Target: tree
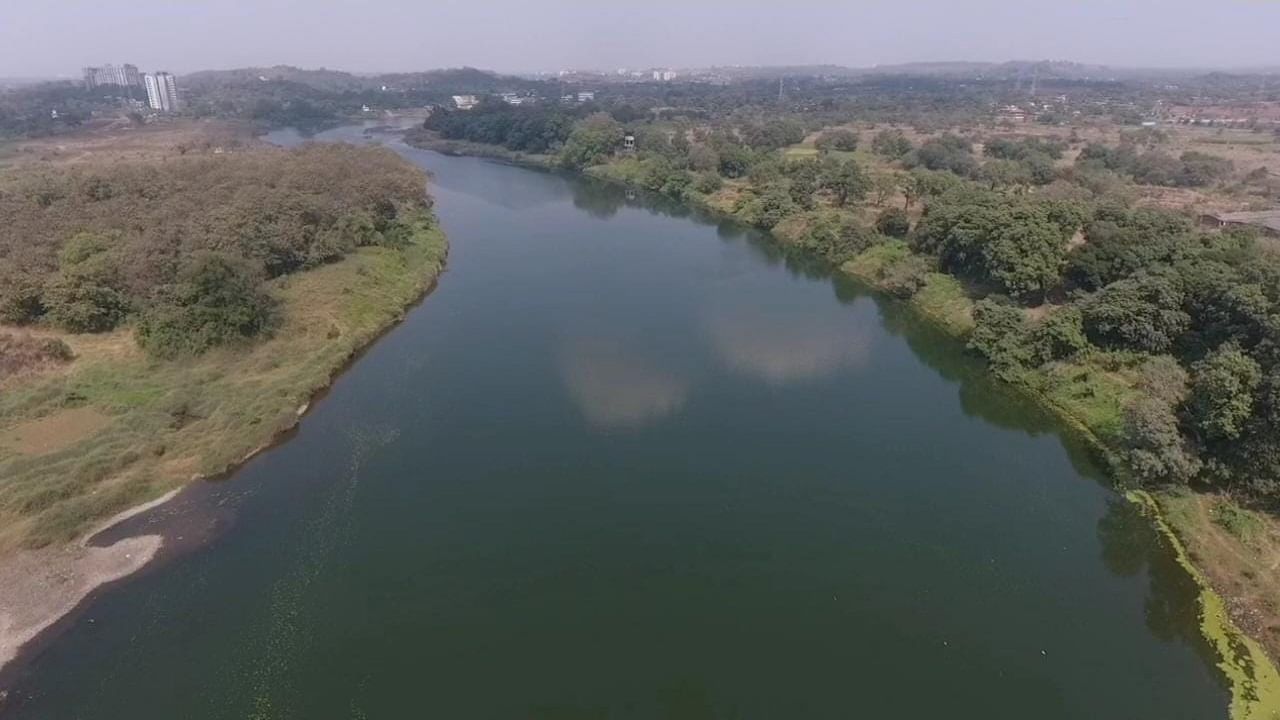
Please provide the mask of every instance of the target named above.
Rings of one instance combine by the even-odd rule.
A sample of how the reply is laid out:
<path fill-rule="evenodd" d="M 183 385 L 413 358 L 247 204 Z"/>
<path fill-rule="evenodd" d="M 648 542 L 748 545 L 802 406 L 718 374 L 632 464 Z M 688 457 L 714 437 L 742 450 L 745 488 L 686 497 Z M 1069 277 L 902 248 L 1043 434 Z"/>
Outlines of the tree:
<path fill-rule="evenodd" d="M 1178 419 L 1169 404 L 1153 397 L 1143 397 L 1132 403 L 1125 410 L 1123 432 L 1127 463 L 1139 481 L 1145 484 L 1186 483 L 1199 472 L 1201 465 L 1179 430 Z"/>
<path fill-rule="evenodd" d="M 1021 309 L 1006 302 L 1001 302 L 991 299 L 984 299 L 975 304 L 974 311 L 975 326 L 968 340 L 968 347 L 986 357 L 995 374 L 1005 380 L 1014 380 L 1028 367 L 1034 364 L 1034 359 L 1025 341 L 1027 332 L 1025 315 Z"/>
<path fill-rule="evenodd" d="M 866 197 L 870 184 L 860 165 L 852 159 L 831 162 L 825 169 L 821 183 L 823 188 L 832 192 L 838 205 L 842 207 L 848 204 L 849 200 L 860 200 Z"/>
<path fill-rule="evenodd" d="M 576 125 L 566 141 L 561 153 L 561 162 L 568 167 L 578 169 L 601 163 L 620 146 L 624 138 L 624 131 L 622 125 L 605 113 L 597 113 L 588 117 Z"/>
<path fill-rule="evenodd" d="M 1085 302 L 1081 307 L 1085 331 L 1093 343 L 1106 348 L 1131 350 L 1153 353 L 1163 353 L 1169 351 L 1190 326 L 1191 318 L 1182 308 L 1184 296 L 1182 289 L 1176 279 L 1164 274 L 1144 274 L 1112 283 Z"/>
<path fill-rule="evenodd" d="M 894 173 L 882 173 L 871 175 L 870 186 L 873 197 L 873 202 L 875 206 L 882 207 L 899 189 L 900 178 Z"/>
<path fill-rule="evenodd" d="M 1065 259 L 1067 238 L 1074 229 L 1069 227 L 1073 214 L 1059 203 L 1028 200 L 1013 202 L 999 194 L 969 186 L 950 191 L 930 203 L 912 238 L 913 245 L 919 250 L 937 255 L 943 270 L 966 275 L 982 282 L 995 284 L 1000 290 L 1023 300 L 1035 300 L 1058 284 Z"/>
<path fill-rule="evenodd" d="M 886 236 L 896 238 L 905 238 L 910 230 L 910 223 L 907 213 L 902 209 L 895 207 L 890 207 L 881 212 L 877 218 L 875 227 L 878 232 Z"/>
<path fill-rule="evenodd" d="M 28 274 L 17 273 L 10 275 L 0 276 L 0 322 L 15 324 L 25 324 L 33 322 L 40 318 L 46 310 L 43 298 L 43 287 L 39 280 Z"/>
<path fill-rule="evenodd" d="M 61 275 L 48 284 L 43 293 L 43 302 L 47 310 L 47 316 L 56 326 L 71 332 L 97 333 L 113 329 L 126 318 L 130 310 L 128 299 L 118 290 L 98 283 L 91 277 L 71 272 Z"/>
<path fill-rule="evenodd" d="M 1038 364 L 1069 358 L 1090 348 L 1090 344 L 1083 328 L 1083 319 L 1078 307 L 1068 306 L 1051 312 L 1031 329 L 1028 342 Z"/>
<path fill-rule="evenodd" d="M 217 346 L 255 336 L 266 328 L 271 318 L 273 301 L 261 288 L 261 276 L 245 261 L 221 253 L 205 252 L 195 256 L 183 268 L 176 283 L 166 291 L 164 301 L 148 309 L 143 315 L 135 332 L 139 345 L 151 355 L 166 358 L 187 354 L 199 354 Z"/>
<path fill-rule="evenodd" d="M 950 171 L 963 177 L 970 177 L 976 174 L 979 166 L 972 153 L 971 142 L 952 134 L 945 134 L 926 141 L 915 151 L 915 163 L 929 170 L 940 171 Z"/>
<path fill-rule="evenodd" d="M 1018 161 L 1003 159 L 993 159 L 986 162 L 981 168 L 979 172 L 981 179 L 988 183 L 991 189 L 1010 188 L 1017 190 L 1022 190 L 1032 184 L 1032 176 L 1028 168 Z"/>
<path fill-rule="evenodd" d="M 769 185 L 760 197 L 760 208 L 757 220 L 758 224 L 766 228 L 772 228 L 780 222 L 796 212 L 796 206 L 786 183 L 779 182 Z"/>
<path fill-rule="evenodd" d="M 1259 364 L 1234 344 L 1226 344 L 1192 366 L 1191 384 L 1187 407 L 1195 433 L 1207 441 L 1234 440 L 1240 437 L 1253 413 L 1262 374 Z"/>
<path fill-rule="evenodd" d="M 911 143 L 900 130 L 892 129 L 886 129 L 877 133 L 872 140 L 872 150 L 881 156 L 891 159 L 900 159 L 912 151 L 913 147 Z"/>
<path fill-rule="evenodd" d="M 805 134 L 803 126 L 797 121 L 787 118 L 769 119 L 762 123 L 750 123 L 744 126 L 741 131 L 743 140 L 749 147 L 759 150 L 773 150 L 795 144 L 804 140 Z"/>
<path fill-rule="evenodd" d="M 814 143 L 819 151 L 855 151 L 858 145 L 859 137 L 857 133 L 846 128 L 836 128 L 822 133 Z"/>

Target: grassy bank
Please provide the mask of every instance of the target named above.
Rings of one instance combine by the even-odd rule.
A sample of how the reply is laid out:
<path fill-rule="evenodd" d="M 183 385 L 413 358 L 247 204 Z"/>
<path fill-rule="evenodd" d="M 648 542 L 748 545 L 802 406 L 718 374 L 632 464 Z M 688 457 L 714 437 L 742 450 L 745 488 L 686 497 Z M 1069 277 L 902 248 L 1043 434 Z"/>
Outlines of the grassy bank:
<path fill-rule="evenodd" d="M 358 352 L 404 315 L 405 309 L 425 293 L 443 267 L 448 245 L 438 227 L 417 224 L 410 243 L 401 249 L 380 246 L 362 247 L 337 262 L 271 281 L 270 290 L 281 301 L 281 320 L 269 339 L 247 345 L 221 348 L 199 356 L 167 361 L 150 359 L 138 348 L 130 327 L 99 335 L 60 334 L 39 329 L 33 333 L 61 338 L 70 346 L 76 358 L 64 366 L 10 379 L 0 394 L 0 553 L 71 540 L 104 518 L 199 477 L 217 474 L 232 467 L 296 424 L 307 403 Z"/>

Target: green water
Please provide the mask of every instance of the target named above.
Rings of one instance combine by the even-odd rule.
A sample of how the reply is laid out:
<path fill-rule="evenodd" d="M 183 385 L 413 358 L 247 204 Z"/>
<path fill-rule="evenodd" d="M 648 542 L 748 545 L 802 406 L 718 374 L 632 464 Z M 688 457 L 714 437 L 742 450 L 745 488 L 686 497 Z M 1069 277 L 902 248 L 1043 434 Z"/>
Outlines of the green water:
<path fill-rule="evenodd" d="M 15 718 L 739 718 L 1188 719 L 1225 718 L 1226 696 L 1196 633 L 1194 589 L 1141 518 L 1110 490 L 1087 454 L 1057 434 L 1045 415 L 990 382 L 959 348 L 849 283 L 782 252 L 760 235 L 597 184 L 473 159 L 447 157 L 395 146 L 431 172 L 438 212 L 453 245 L 448 269 L 435 292 L 341 378 L 288 443 L 257 458 L 228 480 L 196 487 L 150 523 L 182 518 L 174 543 L 205 540 L 102 594 L 12 675 L 8 713 Z M 359 130 L 343 129 L 326 137 L 360 140 Z"/>

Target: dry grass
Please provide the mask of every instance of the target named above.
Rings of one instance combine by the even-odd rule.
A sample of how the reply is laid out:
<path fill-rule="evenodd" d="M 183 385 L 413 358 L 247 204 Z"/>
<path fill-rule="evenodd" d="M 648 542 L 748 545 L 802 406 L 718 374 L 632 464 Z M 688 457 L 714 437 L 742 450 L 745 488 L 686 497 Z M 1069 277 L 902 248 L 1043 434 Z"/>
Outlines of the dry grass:
<path fill-rule="evenodd" d="M 27 374 L 39 372 L 51 366 L 70 361 L 72 352 L 69 346 L 57 338 L 40 336 L 24 331 L 0 331 L 0 388 L 13 384 L 20 377 Z"/>
<path fill-rule="evenodd" d="M 298 412 L 346 361 L 402 315 L 404 308 L 422 295 L 443 265 L 446 245 L 439 230 L 422 226 L 415 243 L 403 251 L 369 246 L 339 262 L 273 282 L 284 309 L 282 324 L 270 339 L 245 347 L 221 349 L 199 357 L 173 361 L 151 361 L 138 350 L 127 330 L 102 336 L 69 336 L 76 360 L 66 369 L 30 376 L 0 396 L 0 435 L 42 444 L 42 454 L 28 455 L 0 446 L 0 553 L 71 540 L 103 518 L 190 481 L 193 475 L 215 474 L 241 461 L 298 421 Z M 42 436 L 52 428 L 64 428 L 60 443 Z"/>
<path fill-rule="evenodd" d="M 0 434 L 0 448 L 7 448 L 24 455 L 41 455 L 64 449 L 89 438 L 109 425 L 112 419 L 93 407 L 77 407 L 60 410 L 43 417 L 20 423 Z"/>
<path fill-rule="evenodd" d="M 107 122 L 97 122 L 74 134 L 9 143 L 0 154 L 3 164 L 16 166 L 33 163 L 71 163 L 105 160 L 142 160 L 177 155 L 230 152 L 260 144 L 251 125 L 239 122 L 220 120 L 182 120 L 137 126 L 125 119 Z"/>

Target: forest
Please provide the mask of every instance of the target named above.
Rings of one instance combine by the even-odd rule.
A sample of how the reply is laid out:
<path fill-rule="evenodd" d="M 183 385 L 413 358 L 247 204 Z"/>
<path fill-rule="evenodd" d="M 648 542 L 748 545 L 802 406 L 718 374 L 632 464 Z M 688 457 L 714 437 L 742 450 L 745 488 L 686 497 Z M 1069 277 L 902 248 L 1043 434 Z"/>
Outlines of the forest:
<path fill-rule="evenodd" d="M 131 321 L 140 346 L 156 357 L 197 354 L 221 344 L 244 341 L 271 330 L 275 305 L 263 282 L 335 261 L 363 245 L 402 246 L 432 216 L 423 175 L 389 151 L 341 145 L 314 145 L 292 150 L 262 150 L 151 161 L 85 163 L 65 166 L 25 166 L 6 173 L 0 181 L 0 213 L 7 221 L 0 235 L 0 321 L 18 325 L 44 325 L 75 333 L 105 332 Z"/>

